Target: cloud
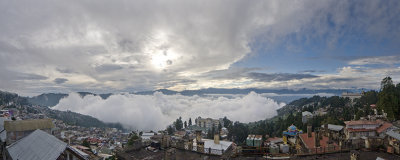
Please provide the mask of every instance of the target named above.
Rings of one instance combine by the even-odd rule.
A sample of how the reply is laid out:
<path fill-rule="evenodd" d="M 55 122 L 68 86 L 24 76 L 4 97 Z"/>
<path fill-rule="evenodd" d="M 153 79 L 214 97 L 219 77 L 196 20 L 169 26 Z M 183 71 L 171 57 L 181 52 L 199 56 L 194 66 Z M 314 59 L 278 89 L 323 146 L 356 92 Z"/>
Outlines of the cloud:
<path fill-rule="evenodd" d="M 16 78 L 18 80 L 43 80 L 48 79 L 48 77 L 40 75 L 29 73 L 17 73 Z"/>
<path fill-rule="evenodd" d="M 95 67 L 95 70 L 101 73 L 103 72 L 107 72 L 114 71 L 122 69 L 122 67 L 118 65 L 110 64 L 105 64 Z"/>
<path fill-rule="evenodd" d="M 283 81 L 296 80 L 310 78 L 315 78 L 319 76 L 308 74 L 300 74 L 282 73 L 272 73 L 274 74 L 261 73 L 251 72 L 250 74 L 249 72 L 249 77 L 258 81 L 263 81 L 267 82 L 272 81 Z"/>
<path fill-rule="evenodd" d="M 277 114 L 276 110 L 284 105 L 283 103 L 279 104 L 273 100 L 252 92 L 247 95 L 232 98 L 220 97 L 207 97 L 175 95 L 165 95 L 159 92 L 157 92 L 152 95 L 147 95 L 123 94 L 111 95 L 108 99 L 103 99 L 98 96 L 88 95 L 82 98 L 77 93 L 71 93 L 68 97 L 61 99 L 59 103 L 53 108 L 59 110 L 69 110 L 93 116 L 105 122 L 120 122 L 127 127 L 134 129 L 145 130 L 155 130 L 164 129 L 176 119 L 180 116 L 186 121 L 190 118 L 194 119 L 199 116 L 203 117 L 220 118 L 226 116 L 231 120 L 243 122 L 251 122 L 273 117 Z"/>
<path fill-rule="evenodd" d="M 54 78 L 54 83 L 58 84 L 62 84 L 68 81 L 68 79 L 64 78 L 56 78 L 55 80 Z"/>
<path fill-rule="evenodd" d="M 268 54 L 269 49 L 283 44 L 295 50 L 304 48 L 301 42 L 333 47 L 342 40 L 353 41 L 345 35 L 353 37 L 360 35 L 397 43 L 400 36 L 400 29 L 397 24 L 400 11 L 398 1 L 344 1 L 338 2 L 334 0 L 322 1 L 307 0 L 303 1 L 213 1 L 209 3 L 179 0 L 159 1 L 138 0 L 134 1 L 112 1 L 102 0 L 94 2 L 75 0 L 64 2 L 47 0 L 35 1 L 0 1 L 0 8 L 0 33 L 0 70 L 11 68 L 17 72 L 28 73 L 44 77 L 24 77 L 40 79 L 40 81 L 27 81 L 13 82 L 15 85 L 4 85 L 1 89 L 18 90 L 25 88 L 23 92 L 32 94 L 38 88 L 54 85 L 53 80 L 59 77 L 68 77 L 68 82 L 57 85 L 74 89 L 96 90 L 106 88 L 115 91 L 150 90 L 162 88 L 196 89 L 200 87 L 215 85 L 210 87 L 250 86 L 255 87 L 264 87 L 258 80 L 267 81 L 271 79 L 282 80 L 304 80 L 313 77 L 309 75 L 267 75 L 254 72 L 248 78 L 254 78 L 254 81 L 236 78 L 234 73 L 244 74 L 240 71 L 229 73 L 223 76 L 217 75 L 218 71 L 225 70 L 255 54 Z M 289 87 L 287 82 L 273 85 Z M 36 86 L 28 89 L 24 86 Z M 247 75 L 239 75 L 246 78 Z"/>
<path fill-rule="evenodd" d="M 400 56 L 376 56 L 374 57 L 368 57 L 356 59 L 349 62 L 350 65 L 362 65 L 379 64 L 385 64 L 387 65 L 400 64 Z"/>

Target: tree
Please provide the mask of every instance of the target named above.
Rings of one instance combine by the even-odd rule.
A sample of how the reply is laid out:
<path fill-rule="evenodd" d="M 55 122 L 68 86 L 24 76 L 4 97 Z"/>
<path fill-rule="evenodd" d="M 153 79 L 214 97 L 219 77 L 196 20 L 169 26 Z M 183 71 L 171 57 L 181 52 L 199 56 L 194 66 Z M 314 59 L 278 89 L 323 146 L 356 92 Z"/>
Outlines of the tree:
<path fill-rule="evenodd" d="M 247 137 L 249 132 L 249 130 L 246 126 L 246 125 L 237 121 L 230 127 L 227 129 L 229 130 L 228 137 L 231 137 L 232 140 L 238 144 L 242 144 Z"/>
<path fill-rule="evenodd" d="M 384 110 L 385 113 L 387 113 L 387 118 L 392 121 L 397 120 L 395 119 L 399 118 L 399 96 L 400 94 L 396 91 L 397 89 L 392 80 L 391 77 L 386 77 L 382 80 L 381 85 L 381 90 L 379 93 L 378 106 L 380 110 Z"/>
<path fill-rule="evenodd" d="M 187 122 L 185 120 L 184 124 L 184 128 L 187 128 Z"/>
<path fill-rule="evenodd" d="M 84 146 L 90 148 L 90 143 L 85 139 L 84 141 L 83 139 L 82 146 Z"/>
<path fill-rule="evenodd" d="M 223 119 L 224 127 L 227 128 L 232 125 L 232 121 L 231 121 L 225 116 Z"/>
<path fill-rule="evenodd" d="M 180 116 L 175 122 L 175 124 L 174 122 L 176 130 L 181 130 L 183 128 L 183 124 L 182 119 Z"/>
<path fill-rule="evenodd" d="M 192 121 L 190 117 L 189 120 L 189 124 L 187 125 L 191 126 L 192 125 Z"/>
<path fill-rule="evenodd" d="M 385 77 L 381 82 L 381 91 L 386 88 L 391 87 L 393 86 L 393 82 L 391 77 L 387 76 L 389 77 Z"/>
<path fill-rule="evenodd" d="M 139 137 L 136 133 L 133 133 L 133 134 L 128 141 L 128 145 L 133 145 L 134 141 L 135 141 L 140 138 Z"/>
<path fill-rule="evenodd" d="M 174 131 L 173 127 L 172 126 L 168 126 L 167 129 L 168 135 L 172 135 Z"/>

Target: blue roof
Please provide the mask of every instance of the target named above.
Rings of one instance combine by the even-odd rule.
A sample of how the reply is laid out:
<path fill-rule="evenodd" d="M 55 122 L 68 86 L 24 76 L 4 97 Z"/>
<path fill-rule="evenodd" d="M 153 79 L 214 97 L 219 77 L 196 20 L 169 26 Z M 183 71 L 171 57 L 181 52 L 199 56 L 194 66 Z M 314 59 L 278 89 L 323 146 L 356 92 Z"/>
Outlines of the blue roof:
<path fill-rule="evenodd" d="M 297 129 L 297 127 L 293 125 L 292 125 L 288 127 L 288 131 L 296 131 Z"/>

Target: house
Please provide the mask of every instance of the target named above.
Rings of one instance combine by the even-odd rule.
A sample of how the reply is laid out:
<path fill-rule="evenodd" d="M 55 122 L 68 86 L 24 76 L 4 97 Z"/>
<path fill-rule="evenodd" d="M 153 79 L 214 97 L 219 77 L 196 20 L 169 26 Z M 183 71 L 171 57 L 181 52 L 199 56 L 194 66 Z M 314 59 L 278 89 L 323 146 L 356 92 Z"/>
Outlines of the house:
<path fill-rule="evenodd" d="M 69 159 L 76 160 L 87 160 L 87 158 L 80 154 L 80 152 L 73 148 L 69 146 L 64 142 L 51 135 L 44 131 L 38 129 L 25 137 L 19 140 L 7 147 L 6 155 L 5 159 L 10 160 L 29 160 L 36 159 L 45 160 L 66 159 L 71 160 Z"/>
<path fill-rule="evenodd" d="M 383 138 L 385 134 L 384 133 L 393 125 L 390 123 L 379 120 L 372 121 L 368 120 L 358 120 L 356 121 L 347 121 L 345 122 L 346 126 L 344 132 L 347 140 L 348 139 L 358 139 L 362 137 L 379 137 Z"/>
<path fill-rule="evenodd" d="M 29 120 L 24 120 L 8 121 L 4 121 L 4 128 L 6 132 L 6 140 L 7 144 L 10 144 L 28 135 L 37 129 L 40 129 L 48 133 L 48 134 L 52 134 L 52 130 L 54 127 L 54 123 L 53 125 L 52 119 L 33 119 Z"/>
<path fill-rule="evenodd" d="M 302 113 L 302 121 L 303 123 L 307 123 L 309 119 L 312 119 L 313 118 L 313 114 L 311 112 L 305 111 L 303 112 Z"/>

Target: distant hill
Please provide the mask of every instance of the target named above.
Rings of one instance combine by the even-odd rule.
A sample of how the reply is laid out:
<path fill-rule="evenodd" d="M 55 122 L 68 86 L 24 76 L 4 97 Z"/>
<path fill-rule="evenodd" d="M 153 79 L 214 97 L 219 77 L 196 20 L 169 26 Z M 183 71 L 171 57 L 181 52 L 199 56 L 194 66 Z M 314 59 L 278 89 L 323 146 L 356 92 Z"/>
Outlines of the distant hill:
<path fill-rule="evenodd" d="M 51 107 L 57 105 L 61 99 L 68 96 L 70 94 L 60 93 L 46 93 L 36 96 L 27 98 L 28 102 L 35 105 L 45 106 L 49 106 Z M 82 98 L 88 95 L 98 95 L 104 99 L 106 99 L 113 94 L 110 93 L 106 94 L 96 94 L 88 92 L 78 92 Z"/>
<path fill-rule="evenodd" d="M 85 127 L 99 127 L 101 128 L 105 127 L 116 128 L 124 130 L 123 126 L 119 123 L 106 123 L 99 120 L 91 116 L 85 115 L 78 113 L 70 111 L 64 111 L 54 110 L 47 107 L 47 106 L 54 105 L 58 104 L 59 100 L 64 97 L 68 96 L 68 94 L 56 93 L 51 93 L 43 94 L 30 98 L 22 97 L 17 94 L 8 92 L 0 91 L 0 105 L 3 105 L 8 108 L 14 108 L 20 105 L 26 108 L 27 111 L 31 113 L 42 113 L 46 115 L 51 118 L 61 120 L 65 123 L 71 125 L 75 125 Z M 79 94 L 82 96 L 91 95 L 89 94 L 96 95 L 88 92 L 80 92 Z M 100 96 L 103 98 L 107 98 L 112 94 L 101 94 Z M 34 102 L 38 105 L 43 107 L 32 107 L 32 104 L 28 101 Z"/>
<path fill-rule="evenodd" d="M 216 94 L 247 94 L 251 92 L 260 93 L 258 94 L 265 93 L 288 94 L 309 94 L 326 93 L 330 93 L 336 95 L 340 95 L 344 92 L 359 92 L 362 90 L 358 89 L 349 90 L 347 89 L 318 89 L 316 90 L 303 88 L 303 89 L 294 90 L 288 89 L 260 89 L 256 88 L 238 89 L 232 89 L 212 88 L 206 88 L 208 89 L 192 90 L 187 90 L 179 91 L 181 92 L 165 89 L 163 89 L 152 91 L 137 92 L 133 94 L 138 94 L 145 95 L 152 94 L 155 92 L 160 92 L 167 95 L 176 94 L 178 93 L 184 95 L 190 96 L 195 95 Z"/>
<path fill-rule="evenodd" d="M 29 98 L 28 97 L 28 102 L 32 104 L 43 106 L 54 106 L 58 104 L 60 99 L 61 99 L 68 96 L 68 94 L 60 93 L 45 93 L 43 94 Z"/>

